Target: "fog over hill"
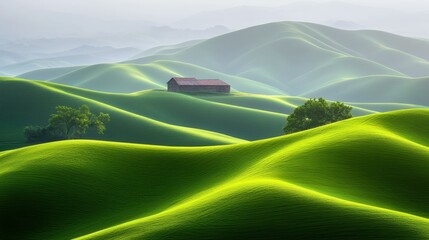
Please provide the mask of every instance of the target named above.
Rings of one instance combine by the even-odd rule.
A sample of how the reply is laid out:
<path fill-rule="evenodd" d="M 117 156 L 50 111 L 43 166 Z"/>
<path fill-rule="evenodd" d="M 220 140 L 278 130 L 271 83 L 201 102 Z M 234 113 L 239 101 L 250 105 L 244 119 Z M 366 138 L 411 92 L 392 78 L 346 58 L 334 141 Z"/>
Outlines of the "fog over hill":
<path fill-rule="evenodd" d="M 42 80 L 100 91 L 123 93 L 129 93 L 147 89 L 165 89 L 165 82 L 173 76 L 197 76 L 201 78 L 223 79 L 231 85 L 234 91 L 261 94 L 318 97 L 322 96 L 328 99 L 356 102 L 408 103 L 429 106 L 429 99 L 426 92 L 429 86 L 429 41 L 406 37 L 378 31 L 355 31 L 343 30 L 315 24 L 296 22 L 277 22 L 244 29 L 203 41 L 190 42 L 179 45 L 162 47 L 150 51 L 153 55 L 145 53 L 134 56 L 139 58 L 120 63 L 83 66 L 79 69 L 69 68 L 38 70 L 20 75 L 21 78 Z"/>
<path fill-rule="evenodd" d="M 395 1 L 394 3 L 386 1 L 358 1 L 344 0 L 335 2 L 324 0 L 300 1 L 281 1 L 271 0 L 237 1 L 233 3 L 224 0 L 213 2 L 191 0 L 173 1 L 151 1 L 126 0 L 119 2 L 114 0 L 66 1 L 42 0 L 2 0 L 0 4 L 0 9 L 8 9 L 0 14 L 0 49 L 15 51 L 59 51 L 87 44 L 102 46 L 150 48 L 161 45 L 174 44 L 195 39 L 210 38 L 227 32 L 265 23 L 279 21 L 303 21 L 317 23 L 347 29 L 376 29 L 411 36 L 429 38 L 429 16 L 427 6 L 418 1 Z"/>
<path fill-rule="evenodd" d="M 346 1 L 342 2 L 307 2 L 303 2 L 297 2 L 274 7 L 270 6 L 241 6 L 219 10 L 205 11 L 180 20 L 174 23 L 173 26 L 195 28 L 203 28 L 208 25 L 212 25 L 219 24 L 227 26 L 233 29 L 239 29 L 265 23 L 281 21 L 300 21 L 316 23 L 347 29 L 373 29 L 391 32 L 403 35 L 429 38 L 429 30 L 428 25 L 429 15 L 427 11 L 407 8 L 398 9 L 389 4 L 384 6 L 374 5 L 370 5 Z"/>

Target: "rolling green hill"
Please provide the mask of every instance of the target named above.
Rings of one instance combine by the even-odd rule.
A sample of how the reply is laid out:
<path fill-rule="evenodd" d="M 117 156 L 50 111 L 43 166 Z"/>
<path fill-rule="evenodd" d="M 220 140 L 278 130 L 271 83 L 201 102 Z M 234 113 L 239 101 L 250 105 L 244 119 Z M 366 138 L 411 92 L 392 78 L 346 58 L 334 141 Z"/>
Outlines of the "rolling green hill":
<path fill-rule="evenodd" d="M 285 125 L 287 116 L 298 106 L 303 104 L 307 99 L 298 97 L 238 93 L 228 94 L 198 94 L 190 95 L 168 92 L 161 90 L 148 90 L 130 94 L 117 94 L 88 90 L 51 83 L 10 78 L 0 78 L 0 106 L 3 110 L 0 119 L 2 126 L 0 130 L 0 150 L 12 149 L 27 145 L 22 132 L 24 127 L 30 125 L 45 125 L 49 116 L 57 105 L 79 106 L 86 103 L 94 112 L 102 111 L 111 114 L 112 121 L 108 126 L 108 131 L 102 136 L 91 133 L 87 137 L 93 139 L 165 145 L 212 145 L 238 142 L 245 140 L 250 141 L 278 136 L 283 134 L 282 129 Z M 353 114 L 359 116 L 392 110 L 412 108 L 424 108 L 424 106 L 408 104 L 396 104 L 374 103 L 370 104 L 350 103 L 354 107 Z"/>
<path fill-rule="evenodd" d="M 1 100 L 0 105 L 3 113 L 0 117 L 2 124 L 0 138 L 0 150 L 16 148 L 26 145 L 22 132 L 24 127 L 30 125 L 45 125 L 49 116 L 57 105 L 79 106 L 86 103 L 95 112 L 101 111 L 111 114 L 112 122 L 108 124 L 108 130 L 105 135 L 100 136 L 92 133 L 87 137 L 95 139 L 166 145 L 213 145 L 239 142 L 245 140 L 253 140 L 282 135 L 282 128 L 285 123 L 287 109 L 282 112 L 272 112 L 261 107 L 256 109 L 208 101 L 198 97 L 162 91 L 145 91 L 133 94 L 113 94 L 93 91 L 49 83 L 8 78 L 0 78 L 0 90 Z"/>
<path fill-rule="evenodd" d="M 154 55 L 157 54 L 173 54 L 178 52 L 195 45 L 205 40 L 192 40 L 185 42 L 181 43 L 172 45 L 160 46 L 148 49 L 138 54 L 131 59 L 134 59 L 141 58 Z"/>
<path fill-rule="evenodd" d="M 54 78 L 71 73 L 71 72 L 84 68 L 84 66 L 76 66 L 78 67 L 73 67 L 53 68 L 43 69 L 31 71 L 18 76 L 20 77 L 19 78 L 29 79 L 44 80 Z"/>
<path fill-rule="evenodd" d="M 194 65 L 173 61 L 156 61 L 151 63 L 139 65 L 137 64 L 107 64 L 95 65 L 76 70 L 60 76 L 48 79 L 48 81 L 63 84 L 101 91 L 105 91 L 119 93 L 129 93 L 149 89 L 165 89 L 167 81 L 173 76 L 186 76 L 197 75 L 203 78 L 218 78 L 223 79 L 234 85 L 240 91 L 261 93 L 268 92 L 272 94 L 283 94 L 283 92 L 275 89 L 270 86 L 247 79 L 217 72 Z M 44 71 L 38 71 L 40 72 L 24 74 L 23 77 L 29 77 L 32 79 L 41 79 L 48 73 Z M 59 69 L 58 72 L 67 71 L 71 69 Z"/>
<path fill-rule="evenodd" d="M 15 239 L 67 239 L 79 237 L 83 239 L 278 239 L 292 238 L 297 239 L 424 239 L 429 237 L 428 183 L 429 159 L 429 110 L 404 110 L 356 118 L 287 136 L 247 143 L 210 147 L 167 147 L 91 141 L 65 141 L 0 152 L 0 209 L 2 213 L 3 235 Z"/>
<path fill-rule="evenodd" d="M 95 112 L 100 112 L 110 113 L 112 120 L 108 126 L 108 130 L 105 135 L 101 136 L 90 134 L 89 137 L 97 139 L 165 145 L 212 145 L 242 142 L 243 140 L 218 133 L 198 129 L 179 126 L 157 121 L 141 115 L 115 107 L 105 103 L 58 89 L 54 85 L 41 82 L 2 78 L 0 81 L 0 94 L 1 98 L 0 105 L 2 112 L 0 116 L 0 121 L 2 125 L 0 129 L 0 146 L 2 150 L 19 147 L 26 144 L 22 132 L 24 127 L 30 125 L 45 125 L 50 114 L 54 112 L 55 106 L 62 105 L 73 106 L 77 107 L 83 104 L 87 105 Z"/>
<path fill-rule="evenodd" d="M 41 59 L 34 59 L 5 66 L 1 68 L 0 67 L 1 71 L 5 72 L 12 75 L 17 75 L 37 70 L 43 69 L 47 69 L 65 67 L 69 68 L 75 66 L 93 64 L 103 62 L 105 61 L 101 58 L 84 55 L 77 55 L 75 56 L 70 56 L 60 57 Z"/>
<path fill-rule="evenodd" d="M 372 102 L 373 98 L 380 102 L 392 102 L 409 103 L 428 106 L 429 98 L 427 94 L 410 90 L 420 89 L 428 84 L 429 68 L 429 41 L 404 37 L 377 31 L 350 31 L 337 29 L 315 24 L 295 22 L 278 22 L 252 27 L 179 48 L 172 47 L 172 51 L 159 53 L 155 50 L 153 55 L 119 64 L 89 66 L 79 70 L 55 76 L 47 73 L 45 78 L 42 72 L 25 74 L 25 78 L 46 80 L 96 90 L 127 93 L 154 88 L 165 89 L 165 82 L 173 76 L 194 76 L 200 78 L 220 78 L 230 83 L 236 91 L 272 95 L 284 94 L 307 97 L 324 97 L 330 99 L 342 98 L 360 102 Z M 352 91 L 341 89 L 353 83 L 360 85 Z M 400 91 L 403 87 L 411 91 Z M 350 98 L 345 98 L 346 95 L 354 95 Z M 388 91 L 383 87 L 389 85 Z M 383 90 L 384 94 L 379 94 Z"/>
<path fill-rule="evenodd" d="M 349 79 L 366 77 L 376 75 L 384 75 L 394 77 L 421 77 L 428 76 L 429 41 L 413 39 L 376 31 L 346 31 L 309 23 L 280 22 L 258 26 L 223 35 L 203 42 L 175 54 L 148 57 L 132 61 L 134 63 L 145 63 L 161 59 L 171 59 L 196 64 L 217 71 L 248 78 L 277 88 L 293 95 L 300 95 L 310 90 L 319 88 L 327 84 L 337 83 Z"/>
<path fill-rule="evenodd" d="M 363 98 L 365 98 L 367 102 L 381 102 L 387 99 L 393 102 L 407 103 L 412 104 L 419 104 L 429 106 L 429 98 L 427 90 L 429 89 L 429 77 L 421 78 L 398 77 L 384 76 L 373 76 L 348 80 L 347 80 L 331 84 L 302 95 L 325 96 L 331 96 L 335 99 L 342 101 L 359 101 Z"/>

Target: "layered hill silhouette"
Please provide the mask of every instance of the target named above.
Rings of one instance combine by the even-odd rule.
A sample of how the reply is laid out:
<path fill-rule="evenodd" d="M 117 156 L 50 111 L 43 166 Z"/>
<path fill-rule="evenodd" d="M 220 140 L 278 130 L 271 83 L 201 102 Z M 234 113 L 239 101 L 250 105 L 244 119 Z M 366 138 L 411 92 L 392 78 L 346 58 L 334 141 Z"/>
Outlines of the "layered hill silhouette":
<path fill-rule="evenodd" d="M 133 54 L 136 59 L 125 62 L 41 69 L 20 74 L 20 78 L 0 77 L 0 238 L 13 239 L 310 239 L 429 239 L 429 124 L 429 41 L 404 37 L 377 31 L 346 31 L 309 23 L 281 22 L 252 27 L 214 38 L 155 48 Z M 87 104 L 92 111 L 108 113 L 111 118 L 104 136 L 89 132 L 86 139 L 51 142 L 32 146 L 24 140 L 23 127 L 30 125 L 45 126 L 50 115 L 58 105 L 77 107 Z M 282 131 L 289 113 L 307 101 L 309 97 L 321 97 L 335 101 L 340 100 L 353 107 L 354 118 L 320 127 L 284 136 Z M 166 82 L 174 76 L 222 79 L 233 86 L 232 94 L 208 93 L 177 93 L 165 91 Z M 16 61 L 20 57 L 8 54 L 0 64 Z M 15 67 L 17 71 L 43 62 L 37 61 Z M 73 53 L 88 52 L 88 48 L 74 49 Z"/>
<path fill-rule="evenodd" d="M 94 90 L 121 93 L 129 93 L 149 89 L 165 89 L 167 81 L 173 76 L 199 76 L 199 78 L 219 78 L 224 80 L 233 85 L 235 90 L 253 93 L 283 94 L 283 92 L 266 84 L 261 83 L 249 79 L 226 74 L 195 65 L 178 61 L 164 60 L 160 60 L 145 64 L 104 64 L 94 65 L 82 68 L 65 68 L 40 70 L 20 75 L 20 77 L 31 79 L 46 80 L 50 82 L 65 84 Z"/>
<path fill-rule="evenodd" d="M 20 54 L 15 53 L 10 51 L 2 50 L 0 50 L 1 57 L 0 58 L 0 67 L 2 67 L 8 65 L 13 64 L 17 62 L 22 61 L 26 58 Z"/>
<path fill-rule="evenodd" d="M 279 22 L 249 28 L 185 46 L 168 53 L 161 53 L 119 64 L 91 66 L 74 71 L 58 71 L 62 73 L 55 76 L 38 72 L 25 74 L 25 78 L 45 80 L 104 91 L 132 92 L 150 88 L 165 88 L 165 82 L 172 76 L 197 76 L 201 78 L 221 78 L 230 83 L 236 91 L 265 94 L 284 94 L 307 97 L 319 97 L 322 93 L 327 98 L 348 101 L 370 102 L 374 100 L 385 102 L 396 102 L 428 105 L 429 98 L 417 90 L 428 87 L 429 65 L 429 41 L 420 39 L 409 38 L 378 31 L 350 31 L 337 29 L 315 24 L 294 22 Z M 348 87 L 343 93 L 343 85 L 355 85 L 359 83 L 359 87 Z M 381 89 L 387 93 L 379 95 Z M 399 91 L 404 87 L 408 91 Z"/>
<path fill-rule="evenodd" d="M 13 79 L 2 79 L 0 82 L 0 91 L 2 99 L 0 103 L 3 113 L 0 118 L 2 124 L 0 137 L 1 145 L 1 150 L 14 148 L 26 145 L 23 135 L 23 129 L 25 126 L 36 125 L 45 126 L 51 113 L 55 112 L 55 106 L 62 105 L 77 107 L 83 104 L 87 105 L 95 112 L 103 112 L 111 114 L 112 122 L 108 125 L 109 131 L 104 135 L 100 137 L 105 140 L 144 143 L 164 145 L 180 145 L 184 146 L 197 145 L 215 145 L 242 142 L 243 140 L 214 132 L 170 124 L 152 119 L 143 115 L 128 111 L 94 99 L 89 98 L 83 94 L 79 96 L 79 92 L 85 92 L 85 90 L 73 89 L 70 90 L 58 88 L 56 86 L 34 81 L 25 81 Z M 88 135 L 92 138 L 100 138 L 95 133 Z M 174 114 L 170 116 L 174 119 Z"/>
<path fill-rule="evenodd" d="M 31 54 L 28 56 L 23 56 L 17 59 L 9 60 L 10 64 L 5 64 L 12 53 L 0 56 L 0 71 L 10 75 L 19 75 L 28 72 L 43 69 L 48 69 L 86 65 L 123 61 L 135 55 L 139 52 L 139 49 L 131 48 L 96 47 L 90 46 L 82 46 L 77 48 L 71 49 L 66 51 L 42 54 Z"/>
<path fill-rule="evenodd" d="M 55 239 L 59 238 L 102 239 L 259 239 L 263 238 L 336 239 L 352 238 L 367 239 L 424 239 L 429 237 L 428 185 L 429 157 L 429 110 L 404 110 L 361 117 L 286 136 L 248 143 L 210 147 L 167 147 L 92 141 L 65 141 L 34 146 L 0 153 L 0 208 L 2 212 L 2 234 L 13 239 Z"/>
<path fill-rule="evenodd" d="M 22 131 L 25 126 L 36 125 L 42 126 L 46 125 L 50 114 L 54 112 L 56 106 L 61 105 L 76 107 L 86 103 L 94 112 L 105 112 L 111 115 L 112 120 L 104 136 L 91 133 L 86 137 L 93 139 L 162 145 L 189 146 L 214 145 L 236 143 L 273 137 L 282 135 L 287 116 L 298 106 L 303 104 L 307 98 L 295 97 L 241 93 L 229 94 L 203 94 L 191 95 L 169 92 L 162 90 L 148 90 L 130 94 L 116 94 L 89 90 L 57 84 L 37 81 L 11 78 L 0 78 L 0 87 L 2 114 L 0 118 L 2 125 L 0 129 L 0 150 L 12 149 L 28 145 L 25 141 Z M 357 116 L 400 109 L 417 108 L 424 108 L 424 106 L 408 104 L 396 104 L 374 103 L 370 104 L 356 103 L 350 103 L 354 107 L 353 114 Z"/>

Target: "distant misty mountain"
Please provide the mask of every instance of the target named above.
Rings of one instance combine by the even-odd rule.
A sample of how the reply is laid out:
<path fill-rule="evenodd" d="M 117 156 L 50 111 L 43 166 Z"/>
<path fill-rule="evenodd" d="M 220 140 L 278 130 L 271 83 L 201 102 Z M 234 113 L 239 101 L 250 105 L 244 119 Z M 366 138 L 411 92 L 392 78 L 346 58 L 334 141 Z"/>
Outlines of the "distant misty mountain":
<path fill-rule="evenodd" d="M 140 53 L 132 58 L 133 59 L 141 58 L 158 54 L 173 54 L 186 49 L 204 41 L 205 40 L 190 40 L 192 41 L 187 41 L 182 43 L 171 45 L 158 46 L 153 48 L 148 49 Z"/>
<path fill-rule="evenodd" d="M 201 30 L 183 29 L 172 28 L 167 26 L 155 26 L 134 31 L 130 31 L 122 33 L 101 33 L 96 35 L 85 37 L 86 36 L 76 37 L 36 38 L 30 38 L 7 40 L 0 41 L 0 49 L 17 54 L 28 55 L 38 55 L 42 53 L 52 53 L 64 51 L 84 45 L 99 46 L 109 46 L 118 48 L 133 47 L 143 49 L 147 49 L 164 45 L 171 45 L 193 40 L 198 39 L 207 39 L 230 32 L 231 30 L 223 26 L 215 26 Z"/>
<path fill-rule="evenodd" d="M 168 52 L 168 48 L 159 47 L 165 45 L 167 46 L 179 44 L 177 47 L 184 47 L 183 42 L 195 42 L 195 39 L 205 39 L 224 34 L 231 31 L 227 28 L 222 26 L 216 26 L 201 30 L 181 29 L 177 29 L 165 26 L 152 27 L 138 31 L 118 34 L 101 34 L 91 38 L 43 38 L 12 40 L 6 40 L 0 41 L 0 69 L 3 75 L 18 75 L 22 73 L 39 69 L 58 67 L 69 67 L 79 65 L 85 65 L 103 63 L 109 63 L 123 61 L 136 57 L 141 57 L 150 55 L 159 52 Z M 144 54 L 141 49 L 151 49 Z M 136 47 L 126 47 L 128 46 L 138 46 Z"/>
<path fill-rule="evenodd" d="M 219 10 L 202 12 L 175 22 L 171 25 L 175 27 L 200 28 L 221 24 L 234 29 L 240 29 L 256 25 L 273 22 L 284 21 L 299 21 L 317 23 L 344 29 L 373 29 L 386 31 L 409 36 L 429 37 L 429 12 L 409 12 L 401 11 L 389 8 L 370 7 L 340 2 L 296 2 L 278 7 L 243 6 Z"/>
<path fill-rule="evenodd" d="M 152 27 L 148 29 L 139 31 L 119 34 L 107 34 L 103 36 L 99 36 L 95 39 L 102 41 L 107 45 L 118 47 L 133 46 L 143 49 L 147 49 L 164 45 L 172 45 L 197 39 L 207 39 L 227 33 L 232 31 L 228 28 L 220 25 L 215 25 L 210 27 L 202 29 L 179 28 L 175 28 L 167 26 L 160 26 Z"/>
<path fill-rule="evenodd" d="M 86 45 L 97 46 L 106 46 L 100 41 L 84 38 L 69 37 L 65 38 L 57 37 L 59 38 L 35 38 L 17 39 L 6 41 L 0 44 L 0 49 L 18 54 L 25 55 L 29 58 L 39 57 L 44 54 L 53 54 L 59 52 L 67 51 L 71 49 Z"/>
<path fill-rule="evenodd" d="M 429 106 L 429 98 L 427 91 L 429 87 L 429 41 L 396 35 L 387 32 L 363 30 L 355 31 L 343 30 L 316 24 L 296 22 L 278 22 L 253 27 L 230 33 L 203 41 L 161 48 L 152 50 L 153 55 L 143 53 L 141 58 L 117 64 L 105 64 L 89 66 L 76 69 L 52 69 L 30 72 L 20 76 L 29 79 L 38 79 L 100 91 L 129 93 L 147 89 L 164 89 L 166 81 L 173 76 L 194 76 L 200 78 L 215 78 L 222 79 L 229 83 L 235 91 L 263 94 L 311 97 L 324 97 L 328 99 L 352 102 L 382 102 L 415 104 Z"/>
<path fill-rule="evenodd" d="M 26 57 L 22 55 L 17 53 L 4 50 L 0 50 L 0 67 L 3 66 L 16 63 L 17 62 L 22 61 L 26 59 Z"/>
<path fill-rule="evenodd" d="M 0 51 L 0 71 L 5 75 L 18 75 L 23 73 L 40 69 L 64 67 L 71 67 L 81 65 L 87 65 L 103 63 L 123 61 L 138 54 L 142 50 L 135 48 L 124 48 L 100 47 L 86 45 L 65 51 L 51 53 L 36 53 L 24 55 L 17 54 L 5 51 Z"/>

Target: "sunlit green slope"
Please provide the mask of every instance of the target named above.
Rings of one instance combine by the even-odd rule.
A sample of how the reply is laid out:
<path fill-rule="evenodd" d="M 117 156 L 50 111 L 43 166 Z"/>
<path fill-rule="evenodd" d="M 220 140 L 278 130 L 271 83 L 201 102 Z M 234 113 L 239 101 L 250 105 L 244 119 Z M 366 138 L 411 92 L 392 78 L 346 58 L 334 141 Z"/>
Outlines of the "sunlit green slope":
<path fill-rule="evenodd" d="M 267 92 L 274 94 L 283 94 L 283 92 L 270 86 L 247 79 L 217 72 L 191 64 L 184 63 L 173 61 L 156 61 L 151 63 L 139 65 L 135 64 L 103 64 L 90 66 L 55 77 L 45 78 L 42 75 L 48 76 L 49 72 L 42 70 L 35 72 L 22 75 L 22 77 L 45 80 L 52 82 L 96 90 L 120 93 L 127 93 L 156 88 L 157 89 L 165 89 L 167 81 L 174 76 L 197 76 L 200 78 L 215 78 L 222 79 L 233 85 L 238 91 L 262 93 Z M 58 72 L 65 72 L 70 69 L 59 69 Z"/>
<path fill-rule="evenodd" d="M 83 104 L 87 104 L 94 112 L 105 112 L 111 115 L 112 120 L 108 125 L 108 130 L 104 136 L 98 136 L 92 133 L 88 137 L 97 139 L 166 145 L 211 145 L 241 142 L 242 140 L 218 133 L 192 128 L 188 128 L 170 124 L 159 121 L 128 111 L 116 107 L 84 96 L 64 91 L 50 84 L 46 84 L 41 82 L 2 78 L 0 81 L 0 108 L 3 112 L 0 116 L 0 121 L 2 124 L 0 128 L 0 148 L 3 150 L 23 146 L 25 143 L 23 135 L 23 127 L 30 125 L 39 125 L 44 126 L 47 122 L 49 115 L 55 111 L 55 107 L 59 105 L 64 105 L 77 107 Z"/>
<path fill-rule="evenodd" d="M 4 235 L 14 239 L 67 239 L 82 236 L 82 239 L 276 239 L 292 238 L 299 239 L 424 239 L 429 237 L 429 212 L 427 205 L 429 198 L 429 157 L 429 110 L 405 110 L 362 117 L 287 136 L 236 145 L 191 148 L 165 147 L 91 141 L 66 141 L 46 144 L 0 153 L 0 208 L 2 212 Z"/>

